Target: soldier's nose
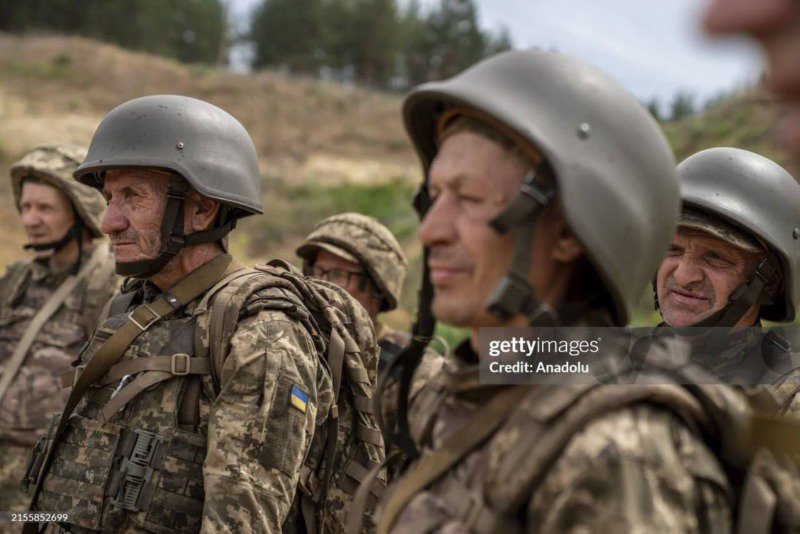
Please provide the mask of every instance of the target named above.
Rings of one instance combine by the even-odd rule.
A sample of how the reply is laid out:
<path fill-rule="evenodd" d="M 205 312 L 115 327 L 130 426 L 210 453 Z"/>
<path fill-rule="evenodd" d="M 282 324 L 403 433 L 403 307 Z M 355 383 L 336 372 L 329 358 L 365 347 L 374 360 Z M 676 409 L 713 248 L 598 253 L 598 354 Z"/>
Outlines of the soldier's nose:
<path fill-rule="evenodd" d="M 453 241 L 455 237 L 455 229 L 453 223 L 454 218 L 452 213 L 448 213 L 447 204 L 445 199 L 439 198 L 430 207 L 419 227 L 417 233 L 419 240 L 423 245 L 428 247 L 440 244 L 445 244 Z"/>
<path fill-rule="evenodd" d="M 101 231 L 107 235 L 123 231 L 128 228 L 128 220 L 118 209 L 110 205 L 106 211 L 101 222 Z"/>
<path fill-rule="evenodd" d="M 678 263 L 672 274 L 672 276 L 675 282 L 682 286 L 687 286 L 702 280 L 704 275 L 702 269 L 689 259 L 683 258 L 677 262 Z"/>

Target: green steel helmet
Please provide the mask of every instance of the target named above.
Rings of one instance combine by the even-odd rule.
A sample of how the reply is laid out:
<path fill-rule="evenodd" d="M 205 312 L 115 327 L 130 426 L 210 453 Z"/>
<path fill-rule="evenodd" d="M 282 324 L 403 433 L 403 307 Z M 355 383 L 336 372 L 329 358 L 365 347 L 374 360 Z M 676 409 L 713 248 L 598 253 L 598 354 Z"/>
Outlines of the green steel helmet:
<path fill-rule="evenodd" d="M 397 240 L 390 230 L 374 218 L 358 213 L 344 213 L 329 217 L 317 224 L 296 252 L 306 263 L 312 263 L 320 250 L 325 250 L 346 260 L 358 263 L 364 267 L 384 297 L 384 301 L 381 306 L 381 312 L 397 308 L 407 267 L 407 260 Z"/>
<path fill-rule="evenodd" d="M 794 321 L 797 304 L 800 300 L 800 247 L 800 184 L 780 165 L 760 155 L 737 148 L 720 147 L 704 150 L 688 157 L 677 167 L 682 183 L 681 194 L 685 209 L 710 213 L 753 238 L 777 259 L 783 280 L 783 291 L 761 307 L 761 317 L 773 321 Z"/>
<path fill-rule="evenodd" d="M 73 179 L 72 174 L 86 156 L 86 149 L 77 146 L 65 145 L 44 145 L 33 150 L 11 166 L 10 175 L 15 204 L 19 207 L 23 183 L 26 178 L 32 178 L 46 183 L 58 189 L 70 200 L 82 222 L 93 237 L 102 237 L 100 226 L 105 207 L 105 201 L 98 191 L 77 182 Z"/>
<path fill-rule="evenodd" d="M 261 184 L 256 151 L 248 133 L 238 120 L 223 110 L 209 103 L 189 97 L 173 95 L 155 95 L 134 99 L 117 106 L 104 117 L 94 134 L 85 160 L 74 173 L 75 179 L 87 185 L 102 189 L 102 171 L 115 168 L 142 167 L 171 171 L 181 176 L 201 195 L 235 208 L 238 217 L 262 213 L 261 196 Z"/>
<path fill-rule="evenodd" d="M 451 79 L 421 85 L 407 97 L 403 109 L 405 126 L 419 156 L 426 176 L 438 149 L 438 120 L 456 107 L 471 110 L 485 117 L 488 125 L 499 127 L 514 141 L 542 154 L 554 179 L 558 199 L 570 229 L 583 245 L 588 260 L 600 278 L 613 304 L 612 312 L 616 323 L 624 324 L 629 321 L 673 236 L 680 208 L 679 190 L 673 153 L 658 124 L 635 98 L 609 77 L 584 63 L 558 53 L 537 51 L 510 51 L 484 60 Z"/>
<path fill-rule="evenodd" d="M 185 246 L 215 241 L 223 243 L 226 235 L 233 229 L 238 219 L 263 212 L 261 201 L 261 183 L 256 151 L 248 132 L 234 117 L 216 106 L 194 98 L 172 95 L 156 95 L 134 99 L 117 106 L 104 117 L 94 134 L 85 160 L 74 173 L 75 180 L 102 190 L 105 170 L 136 167 L 166 171 L 170 174 L 167 204 L 161 226 L 162 248 L 156 258 L 117 265 L 118 274 L 143 278 L 153 276 Z M 189 188 L 221 204 L 220 217 L 215 228 L 183 236 L 183 214 L 184 200 Z"/>

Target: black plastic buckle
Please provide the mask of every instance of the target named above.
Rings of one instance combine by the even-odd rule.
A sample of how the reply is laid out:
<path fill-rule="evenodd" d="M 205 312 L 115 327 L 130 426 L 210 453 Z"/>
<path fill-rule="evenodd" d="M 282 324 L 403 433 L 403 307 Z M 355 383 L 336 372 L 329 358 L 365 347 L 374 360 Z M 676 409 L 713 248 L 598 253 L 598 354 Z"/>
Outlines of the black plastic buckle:
<path fill-rule="evenodd" d="M 768 285 L 777 270 L 775 264 L 766 256 L 759 264 L 756 269 L 755 273 L 758 278 L 760 278 L 765 286 Z"/>
<path fill-rule="evenodd" d="M 164 442 L 155 433 L 139 430 L 133 430 L 136 440 L 129 457 L 123 456 L 119 471 L 122 477 L 118 490 L 115 496 L 111 499 L 111 503 L 116 506 L 129 511 L 137 511 L 141 509 L 139 499 L 145 484 L 151 482 L 155 471 L 150 465 L 158 445 Z"/>
<path fill-rule="evenodd" d="M 41 438 L 35 445 L 32 451 L 31 458 L 26 468 L 26 470 L 20 482 L 21 486 L 23 492 L 27 493 L 31 485 L 37 484 L 47 447 L 47 438 Z"/>
<path fill-rule="evenodd" d="M 487 302 L 487 310 L 502 321 L 506 321 L 515 315 L 527 309 L 529 305 L 529 302 L 533 295 L 532 289 L 527 281 L 521 279 L 513 273 L 508 273 L 500 282 Z"/>

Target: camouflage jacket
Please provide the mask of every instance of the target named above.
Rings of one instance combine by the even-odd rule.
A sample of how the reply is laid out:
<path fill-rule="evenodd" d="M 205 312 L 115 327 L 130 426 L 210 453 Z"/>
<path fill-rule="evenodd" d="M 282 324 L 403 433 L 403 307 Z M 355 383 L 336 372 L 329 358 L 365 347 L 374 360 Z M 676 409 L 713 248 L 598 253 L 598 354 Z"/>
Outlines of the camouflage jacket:
<path fill-rule="evenodd" d="M 107 253 L 89 275 L 77 285 L 60 307 L 39 331 L 27 356 L 5 395 L 0 410 L 0 439 L 26 445 L 33 444 L 44 435 L 50 418 L 60 409 L 66 398 L 59 387 L 56 373 L 69 365 L 89 337 L 102 307 L 118 288 L 119 280 L 115 274 L 113 257 L 105 244 L 95 244 L 83 257 L 89 257 L 98 246 Z M 9 265 L 0 281 L 0 372 L 2 372 L 33 317 L 68 276 L 69 272 L 52 273 L 44 262 L 25 260 Z"/>
<path fill-rule="evenodd" d="M 131 381 L 131 376 L 101 381 L 90 389 L 74 413 L 55 450 L 36 509 L 69 511 L 70 527 L 119 532 L 147 530 L 156 532 L 231 531 L 279 532 L 295 496 L 300 472 L 316 428 L 323 422 L 332 401 L 331 378 L 305 327 L 282 311 L 266 309 L 239 318 L 221 371 L 219 395 L 215 395 L 211 374 L 183 374 L 174 370 L 161 380 L 136 395 L 116 413 L 103 415 L 103 407 Z M 125 352 L 120 363 L 156 355 L 195 354 L 195 314 L 203 295 L 140 334 Z M 127 312 L 113 313 L 100 325 L 80 359 L 85 363 L 105 340 L 127 319 Z M 147 282 L 130 283 L 124 290 L 133 293 L 127 309 L 152 300 L 159 291 Z M 200 389 L 193 402 L 183 403 L 192 388 Z"/>
<path fill-rule="evenodd" d="M 789 346 L 785 339 L 775 332 L 763 329 L 759 323 L 752 327 L 730 332 L 725 329 L 713 329 L 710 333 L 692 341 L 692 361 L 704 367 L 720 378 L 723 383 L 732 384 L 771 384 L 790 369 L 792 365 L 789 353 Z"/>
<path fill-rule="evenodd" d="M 763 413 L 780 413 L 800 422 L 800 358 L 792 350 L 791 344 L 780 329 L 765 329 L 758 323 L 752 327 L 730 332 L 726 329 L 713 329 L 707 334 L 692 340 L 692 361 L 708 370 L 724 384 L 738 385 L 748 398 L 756 411 Z M 656 334 L 666 330 L 663 324 L 652 331 Z"/>
<path fill-rule="evenodd" d="M 391 532 L 404 533 L 435 532 L 581 532 L 730 532 L 732 523 L 731 489 L 722 467 L 703 441 L 685 422 L 670 411 L 643 402 L 618 409 L 590 421 L 559 450 L 556 457 L 539 466 L 543 474 L 521 488 L 519 503 L 501 514 L 495 511 L 518 466 L 530 461 L 529 453 L 560 420 L 564 408 L 562 399 L 571 386 L 531 386 L 530 393 L 491 436 L 427 488 L 416 493 L 398 515 Z M 477 357 L 466 341 L 447 361 L 444 370 L 423 386 L 410 417 L 412 433 L 425 452 L 440 448 L 444 440 L 465 425 L 474 413 L 493 397 L 498 388 L 477 385 Z M 597 386 L 601 389 L 626 386 Z"/>
<path fill-rule="evenodd" d="M 380 351 L 379 370 L 381 371 L 396 354 L 410 344 L 411 339 L 409 333 L 394 330 L 380 322 L 376 335 Z M 440 371 L 444 363 L 444 357 L 429 346 L 427 347 L 420 363 L 415 372 L 409 395 L 409 405 L 413 404 L 422 388 L 429 378 Z M 382 418 L 387 428 L 395 428 L 397 421 L 397 407 L 399 383 L 399 378 L 392 376 L 381 392 L 380 406 Z M 387 456 L 391 454 L 392 450 L 387 451 Z"/>

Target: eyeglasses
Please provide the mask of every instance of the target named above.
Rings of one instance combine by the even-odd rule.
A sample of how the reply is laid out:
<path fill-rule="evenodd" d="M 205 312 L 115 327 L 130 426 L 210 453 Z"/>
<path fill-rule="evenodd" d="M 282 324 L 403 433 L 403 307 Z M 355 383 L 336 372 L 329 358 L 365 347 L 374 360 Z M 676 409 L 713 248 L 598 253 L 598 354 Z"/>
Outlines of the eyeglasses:
<path fill-rule="evenodd" d="M 366 287 L 369 278 L 367 273 L 363 271 L 352 271 L 339 268 L 325 269 L 316 265 L 312 265 L 306 269 L 305 275 L 315 278 L 331 282 L 341 287 L 348 287 L 352 277 L 358 277 L 359 289 L 363 291 Z"/>

